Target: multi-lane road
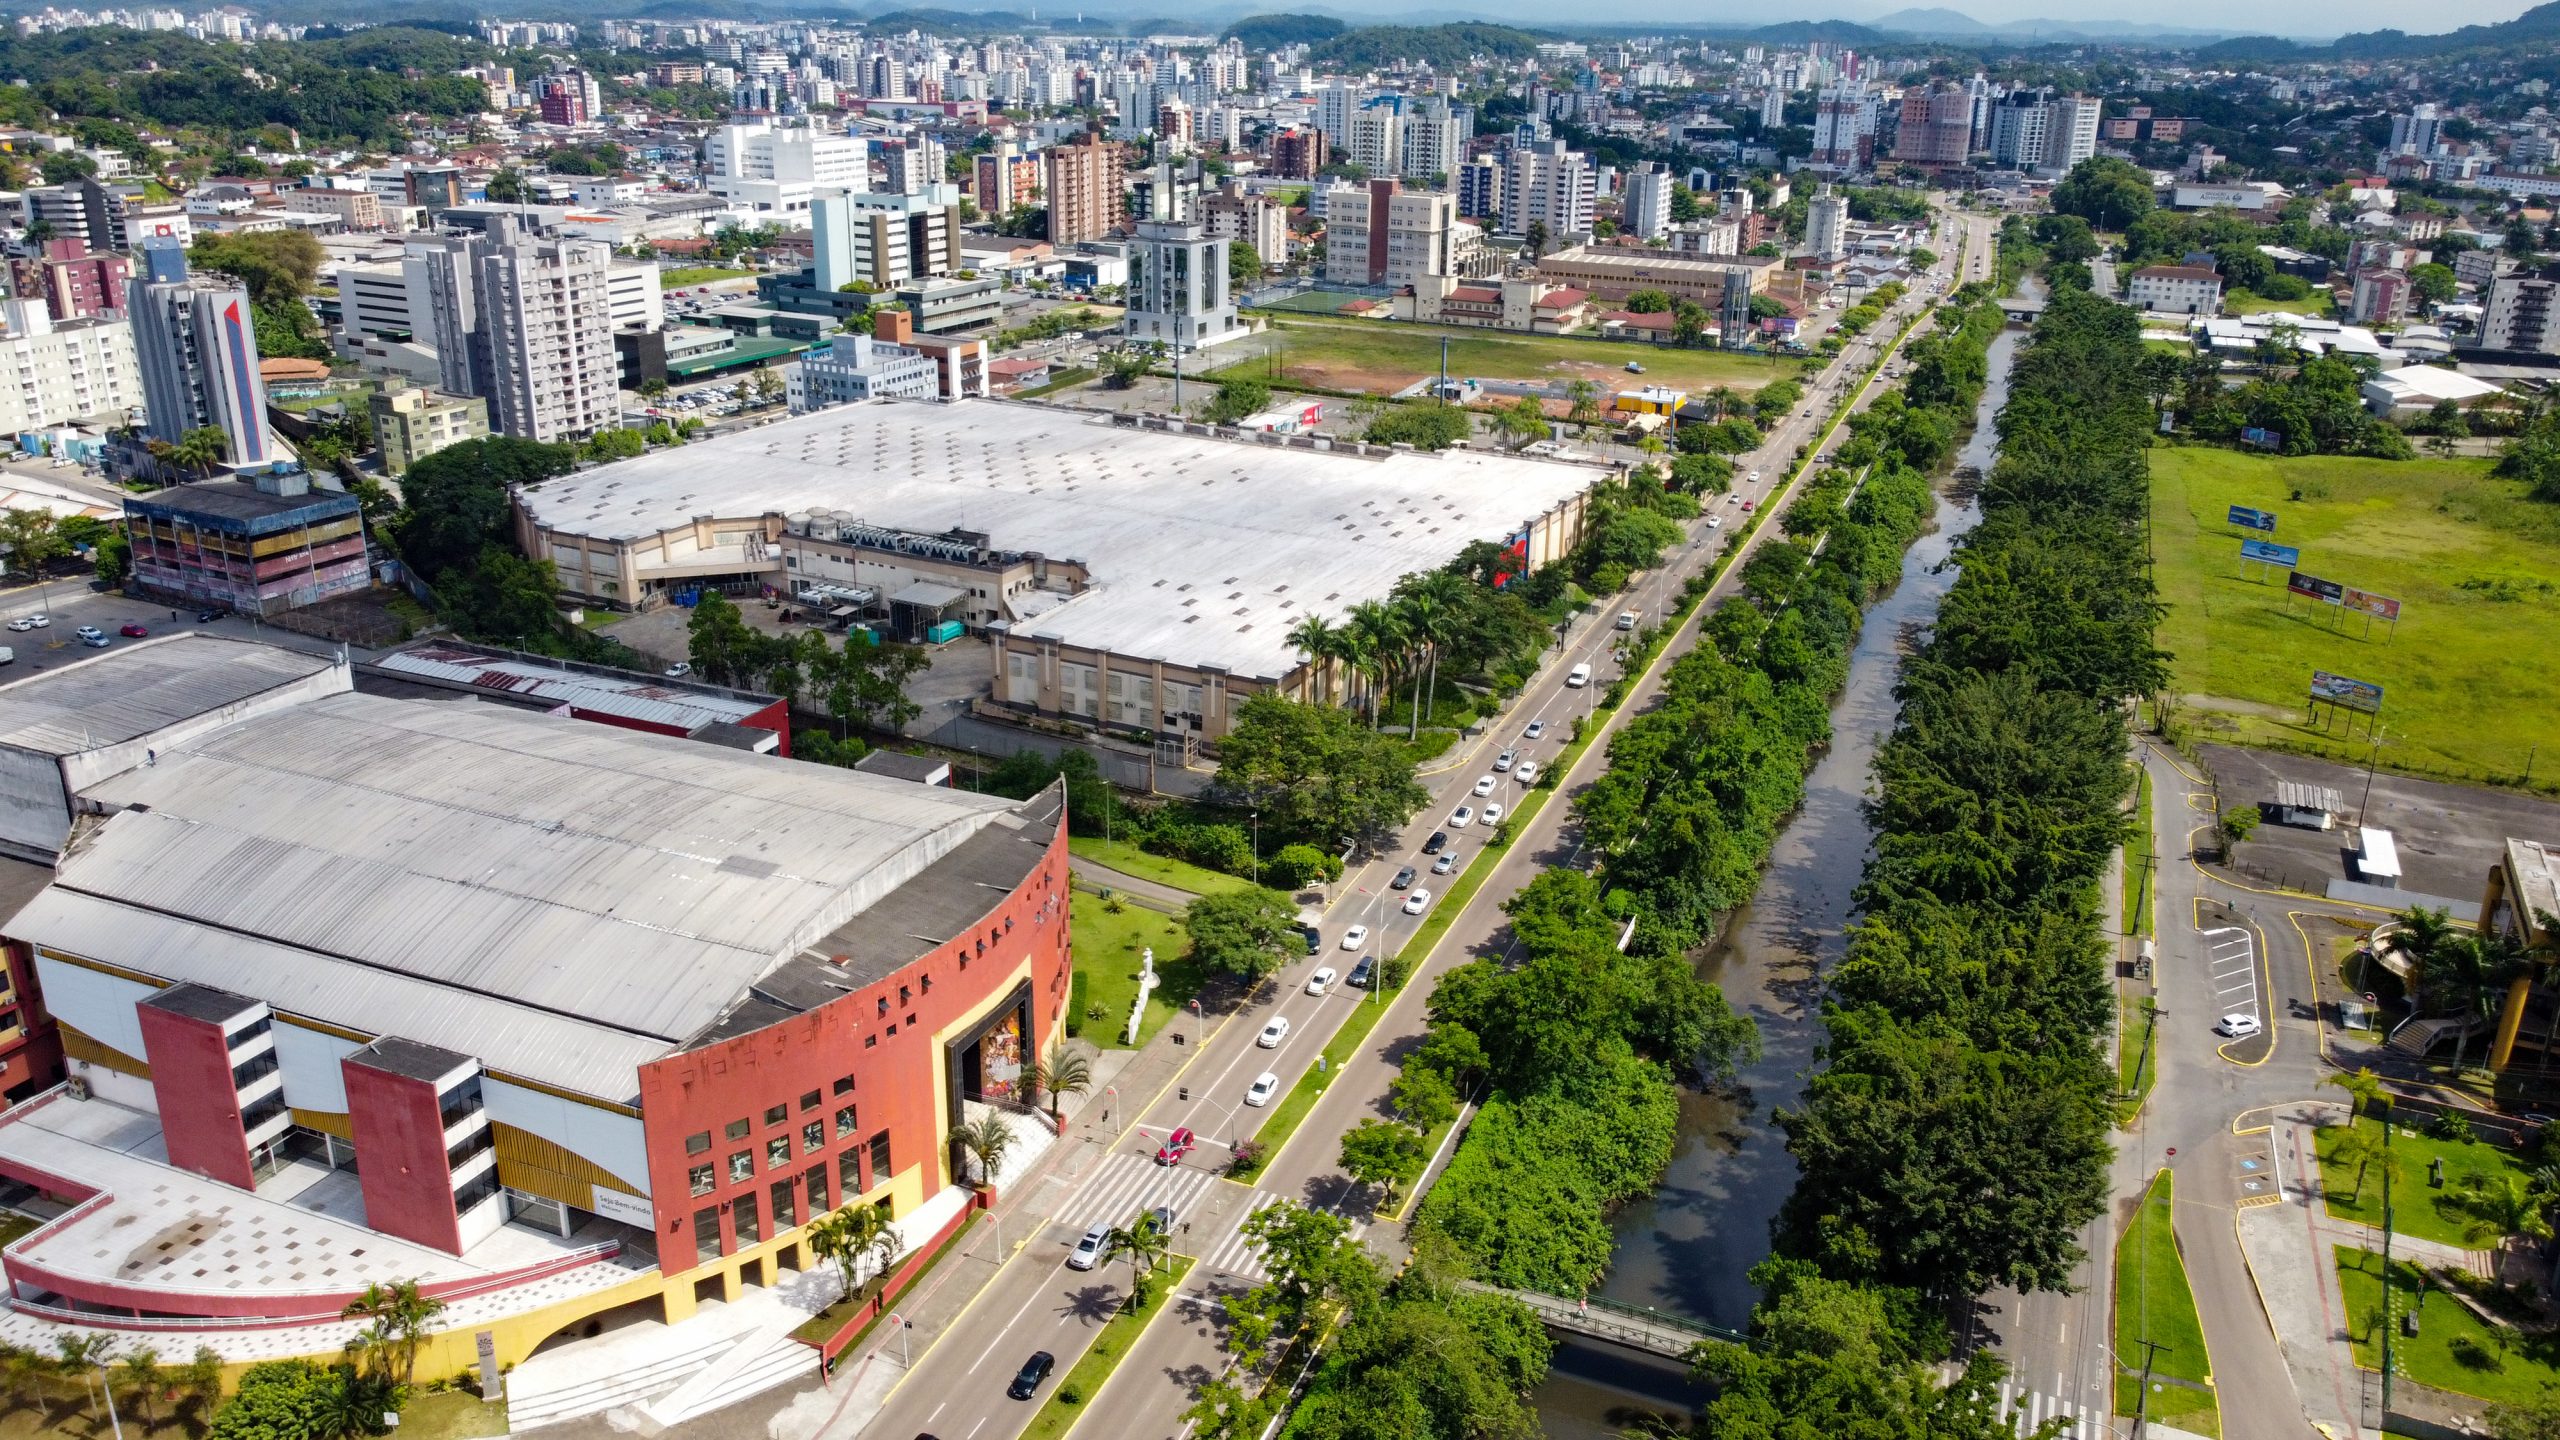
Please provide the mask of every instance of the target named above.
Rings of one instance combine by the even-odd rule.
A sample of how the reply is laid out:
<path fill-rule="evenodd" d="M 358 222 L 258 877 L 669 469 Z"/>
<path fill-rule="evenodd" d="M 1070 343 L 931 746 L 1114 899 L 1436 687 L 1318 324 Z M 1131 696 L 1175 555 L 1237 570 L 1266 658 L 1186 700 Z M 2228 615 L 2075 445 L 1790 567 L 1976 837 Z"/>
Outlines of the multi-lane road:
<path fill-rule="evenodd" d="M 1490 764 L 1502 749 L 1546 766 L 1616 672 L 1618 609 L 1640 607 L 1649 623 L 1673 588 L 1713 559 L 1742 527 L 1745 505 L 1786 504 L 1795 451 L 1827 434 L 1844 383 L 1866 404 L 1886 382 L 1859 380 L 1907 316 L 1933 299 L 1931 286 L 1904 298 L 1895 314 L 1849 346 L 1809 391 L 1807 408 L 1781 421 L 1757 451 L 1739 461 L 1735 492 L 1690 526 L 1689 538 L 1622 601 L 1596 608 L 1501 719 L 1460 747 L 1428 782 L 1434 798 L 1406 829 L 1345 878 L 1324 918 L 1322 949 L 1291 964 L 1201 1042 L 1174 1086 L 1136 1111 L 1131 1132 L 1098 1163 L 1022 1203 L 1042 1226 L 903 1380 L 862 1434 L 896 1440 L 927 1433 L 949 1440 L 1012 1440 L 1037 1408 L 1006 1397 L 1006 1382 L 1033 1351 L 1052 1352 L 1062 1375 L 1084 1351 L 1123 1293 L 1125 1265 L 1078 1272 L 1066 1264 L 1074 1241 L 1090 1223 L 1122 1224 L 1142 1209 L 1164 1204 L 1175 1211 L 1176 1249 L 1201 1261 L 1100 1394 L 1084 1397 L 1088 1414 L 1106 1414 L 1111 1437 L 1179 1437 L 1195 1387 L 1226 1363 L 1217 1341 L 1217 1296 L 1262 1278 L 1238 1227 L 1252 1212 L 1281 1198 L 1336 1211 L 1367 1232 L 1366 1195 L 1336 1171 L 1339 1137 L 1383 1104 L 1396 1054 L 1424 1027 L 1423 1005 L 1438 975 L 1476 954 L 1497 953 L 1504 925 L 1500 904 L 1547 866 L 1570 861 L 1570 796 L 1605 765 L 1605 741 L 1620 719 L 1646 708 L 1671 657 L 1695 641 L 1695 620 L 1684 626 L 1545 806 L 1522 831 L 1409 984 L 1391 999 L 1337 983 L 1322 997 L 1307 993 L 1308 976 L 1322 966 L 1346 973 L 1360 954 L 1392 954 L 1431 913 L 1408 916 L 1390 879 L 1407 864 L 1437 893 L 1458 875 L 1433 876 L 1421 843 L 1443 829 L 1464 865 L 1481 863 L 1482 824 L 1452 825 L 1455 806 L 1514 805 L 1526 791 Z M 1284 1096 L 1309 1068 L 1356 1004 L 1393 1006 L 1324 1092 L 1295 1135 L 1250 1186 L 1223 1178 L 1231 1143 L 1255 1134 L 1270 1111 L 1243 1103 L 1248 1086 L 1267 1070 Z M 1193 1129 L 1202 1143 L 1180 1164 L 1157 1166 L 1155 1146 L 1176 1127 Z M 1290 1020 L 1287 1036 L 1267 1047 L 1258 1041 L 1275 1016 Z M 1355 952 L 1340 945 L 1353 925 L 1369 931 Z M 1589 686 L 1565 683 L 1577 664 L 1593 667 Z M 1957 260 L 1949 255 L 1937 267 L 1943 284 Z M 1473 792 L 1490 775 L 1492 796 Z"/>

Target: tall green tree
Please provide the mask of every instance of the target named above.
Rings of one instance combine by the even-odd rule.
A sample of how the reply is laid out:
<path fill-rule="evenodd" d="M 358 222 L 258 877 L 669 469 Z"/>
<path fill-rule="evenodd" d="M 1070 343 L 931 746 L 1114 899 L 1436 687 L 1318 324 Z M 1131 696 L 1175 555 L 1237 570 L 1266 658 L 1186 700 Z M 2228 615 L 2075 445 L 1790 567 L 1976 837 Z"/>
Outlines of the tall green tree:
<path fill-rule="evenodd" d="M 1229 974 L 1253 985 L 1278 970 L 1290 957 L 1306 953 L 1298 933 L 1296 909 L 1287 896 L 1255 886 L 1200 896 L 1185 909 L 1184 922 L 1191 939 L 1194 960 L 1214 971 Z"/>

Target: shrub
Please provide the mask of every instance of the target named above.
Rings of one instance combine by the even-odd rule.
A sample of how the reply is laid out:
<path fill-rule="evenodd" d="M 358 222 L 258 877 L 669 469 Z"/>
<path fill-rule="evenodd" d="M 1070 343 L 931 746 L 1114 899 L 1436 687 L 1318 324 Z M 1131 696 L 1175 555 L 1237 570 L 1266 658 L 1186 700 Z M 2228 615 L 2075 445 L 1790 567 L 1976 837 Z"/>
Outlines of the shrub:
<path fill-rule="evenodd" d="M 1285 846 L 1262 863 L 1263 881 L 1276 889 L 1293 890 L 1323 880 L 1331 879 L 1339 870 L 1339 863 L 1312 845 L 1301 843 Z"/>
<path fill-rule="evenodd" d="M 1378 982 L 1381 989 L 1391 991 L 1399 989 L 1410 979 L 1414 964 L 1400 952 L 1386 955 L 1377 966 Z"/>
<path fill-rule="evenodd" d="M 2455 1336 L 2449 1343 L 2448 1349 L 2453 1359 L 2467 1369 L 2492 1373 L 2504 1370 L 2504 1358 L 2497 1350 L 2482 1344 L 2472 1336 Z"/>
<path fill-rule="evenodd" d="M 1072 971 L 1069 995 L 1065 1013 L 1065 1032 L 1071 1038 L 1078 1036 L 1082 1028 L 1082 1019 L 1086 1005 L 1086 989 L 1087 975 L 1081 968 Z"/>
<path fill-rule="evenodd" d="M 2458 1110 L 2447 1109 L 2441 1111 L 2428 1123 L 2427 1131 L 2433 1138 L 2454 1143 L 2471 1143 L 2475 1138 L 2473 1128 L 2467 1117 Z"/>

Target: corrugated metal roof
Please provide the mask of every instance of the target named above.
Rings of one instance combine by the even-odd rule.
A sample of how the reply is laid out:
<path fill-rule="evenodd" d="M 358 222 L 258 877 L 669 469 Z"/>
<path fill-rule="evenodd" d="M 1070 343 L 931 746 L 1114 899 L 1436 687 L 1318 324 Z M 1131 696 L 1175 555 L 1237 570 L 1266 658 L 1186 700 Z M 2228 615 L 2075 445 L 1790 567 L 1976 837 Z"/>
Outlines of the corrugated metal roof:
<path fill-rule="evenodd" d="M 620 1095 L 631 1076 L 599 1081 L 579 1054 L 544 1054 L 562 1038 L 533 1039 L 503 1061 L 469 1030 L 442 1037 L 419 1030 L 421 1012 L 468 999 L 501 1007 L 531 1037 L 544 1016 L 626 1035 L 655 1056 L 702 1029 L 776 964 L 864 912 L 1012 807 L 1005 800 L 498 707 L 418 704 L 344 693 L 221 730 L 84 792 L 118 813 L 64 859 L 56 886 L 23 913 L 9 934 L 154 975 L 223 985 L 347 1027 L 458 1047 L 501 1067 L 593 1094 Z M 86 924 L 76 937 L 47 928 L 65 908 L 64 891 L 127 916 L 150 914 L 200 937 L 210 953 L 292 954 L 294 974 L 329 978 L 332 988 L 311 997 L 245 972 L 206 973 L 181 942 L 122 941 L 114 924 Z"/>
<path fill-rule="evenodd" d="M 382 655 L 373 663 L 380 669 L 494 689 L 556 701 L 584 709 L 688 729 L 719 721 L 738 722 L 764 707 L 743 698 L 686 686 L 656 683 L 643 676 L 611 677 L 557 668 L 460 647 L 428 645 Z"/>
<path fill-rule="evenodd" d="M 210 712 L 332 667 L 335 658 L 216 636 L 188 633 L 117 648 L 0 686 L 0 745 L 60 756 L 128 741 L 175 723 Z"/>

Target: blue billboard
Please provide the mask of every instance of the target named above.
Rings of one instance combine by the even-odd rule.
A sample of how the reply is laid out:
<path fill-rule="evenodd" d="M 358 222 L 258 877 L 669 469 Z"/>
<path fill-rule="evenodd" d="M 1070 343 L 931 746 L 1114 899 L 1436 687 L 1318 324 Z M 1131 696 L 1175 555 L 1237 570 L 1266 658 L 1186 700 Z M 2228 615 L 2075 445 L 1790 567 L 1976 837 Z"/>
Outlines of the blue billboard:
<path fill-rule="evenodd" d="M 2299 548 L 2262 540 L 2244 539 L 2241 543 L 2241 555 L 2243 560 L 2279 566 L 2290 570 L 2299 566 L 2300 554 Z"/>
<path fill-rule="evenodd" d="M 2277 517 L 2273 512 L 2232 504 L 2228 508 L 2227 523 L 2236 527 L 2251 529 L 2271 534 L 2277 530 Z"/>

